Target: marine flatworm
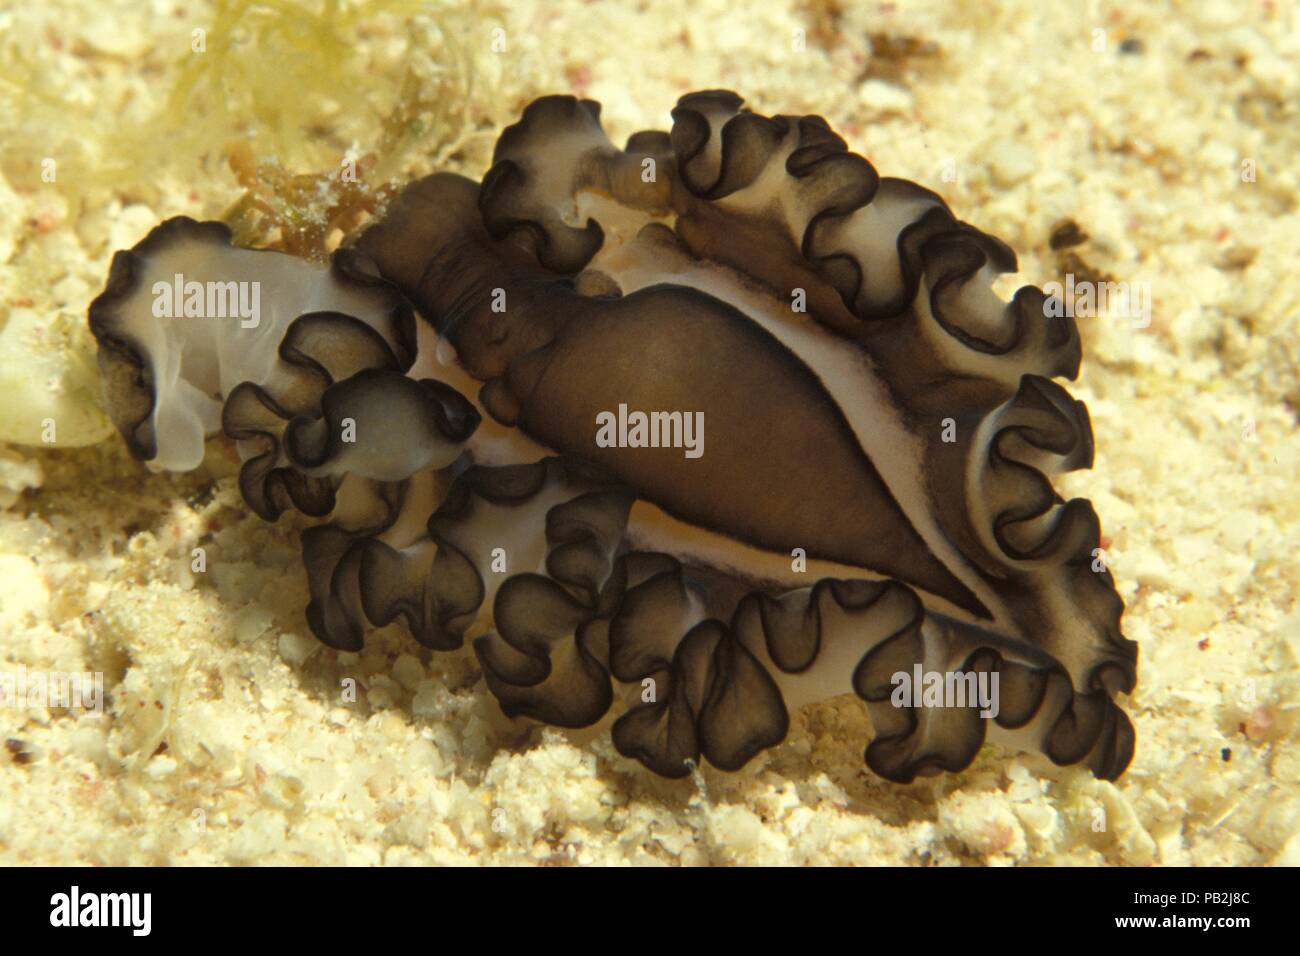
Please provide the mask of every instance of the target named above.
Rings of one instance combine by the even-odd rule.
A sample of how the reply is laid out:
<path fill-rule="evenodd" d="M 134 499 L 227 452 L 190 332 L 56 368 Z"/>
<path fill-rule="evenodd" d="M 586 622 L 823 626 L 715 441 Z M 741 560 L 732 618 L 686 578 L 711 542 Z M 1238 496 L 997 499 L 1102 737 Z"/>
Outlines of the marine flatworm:
<path fill-rule="evenodd" d="M 874 731 L 864 756 L 873 771 L 895 782 L 968 765 L 986 739 L 1037 752 L 1111 780 L 1124 771 L 1134 750 L 1133 726 L 1113 699 L 1136 685 L 1136 647 L 1119 632 L 1122 603 L 1105 568 L 1093 569 L 1100 523 L 1086 499 L 1063 500 L 1050 477 L 1093 463 L 1089 414 L 1054 379 L 1076 377 L 1082 353 L 1074 320 L 1045 308 L 1045 294 L 1027 285 L 1005 303 L 990 284 L 1017 264 L 1007 245 L 956 219 L 939 196 L 907 180 L 882 178 L 817 116 L 759 116 L 729 91 L 701 91 L 678 101 L 670 131 L 637 132 L 620 150 L 603 133 L 598 103 L 562 95 L 538 99 L 500 137 L 483 182 L 439 173 L 410 184 L 378 222 L 335 254 L 328 269 L 273 251 L 234 248 L 223 225 L 173 218 L 113 261 L 107 287 L 89 309 L 111 412 L 132 453 L 157 468 L 193 469 L 216 430 L 238 442 L 242 496 L 267 521 L 291 508 L 326 520 L 302 533 L 312 631 L 330 647 L 357 650 L 368 630 L 400 620 L 423 646 L 454 650 L 470 636 L 488 686 L 505 712 L 572 728 L 609 720 L 616 749 L 664 776 L 684 776 L 699 758 L 730 771 L 781 741 L 798 707 L 844 693 L 863 699 Z M 257 321 L 170 318 L 153 307 L 152 287 L 182 280 L 206 284 L 257 283 Z M 936 674 L 998 688 L 998 706 L 896 692 L 901 675 Z M 654 418 L 656 441 L 629 439 L 629 409 Z M 671 438 L 688 423 L 699 428 L 699 456 Z"/>

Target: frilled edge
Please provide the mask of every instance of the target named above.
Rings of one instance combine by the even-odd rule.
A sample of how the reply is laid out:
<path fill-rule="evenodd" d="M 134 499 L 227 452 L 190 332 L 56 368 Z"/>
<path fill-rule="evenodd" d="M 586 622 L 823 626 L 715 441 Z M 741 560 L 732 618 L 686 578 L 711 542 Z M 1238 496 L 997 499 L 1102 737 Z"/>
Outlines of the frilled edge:
<path fill-rule="evenodd" d="M 628 555 L 643 570 L 629 570 L 629 587 L 608 628 L 610 671 L 620 681 L 652 686 L 655 699 L 634 706 L 613 725 L 616 749 L 664 776 L 683 777 L 702 756 L 719 769 L 735 770 L 787 735 L 791 700 L 823 699 L 843 690 L 845 650 L 857 664 L 852 671 L 851 689 L 866 701 L 876 733 L 864 756 L 871 770 L 900 784 L 937 771 L 959 771 L 969 765 L 985 742 L 990 720 L 1008 731 L 1026 729 L 1025 745 L 1039 749 L 1058 765 L 1086 762 L 1097 776 L 1113 780 L 1129 765 L 1135 744 L 1132 726 L 1100 679 L 1076 689 L 1063 668 L 1038 648 L 927 612 L 915 593 L 898 582 L 824 579 L 813 586 L 780 594 L 750 592 L 727 621 L 704 616 L 676 560 L 664 556 Z M 893 695 L 904 677 L 911 681 L 919 668 L 949 682 L 997 674 L 1001 686 L 994 685 L 995 716 L 981 715 L 982 704 L 977 697 L 930 706 L 916 699 L 901 707 Z"/>
<path fill-rule="evenodd" d="M 1022 633 L 1043 635 L 1035 643 L 1065 667 L 1076 687 L 1130 693 L 1136 685 L 1137 644 L 1123 637 L 1120 624 L 1124 608 L 1101 554 L 1101 525 L 1092 504 L 1084 498 L 1065 500 L 1052 487 L 1051 476 L 1093 466 L 1094 446 L 1088 409 L 1053 381 L 1027 374 L 1014 395 L 980 422 L 966 462 L 966 522 L 976 538 L 967 545 L 969 553 L 986 555 L 982 573 L 1002 586 L 1010 615 Z M 1051 593 L 1071 595 L 1071 614 L 1052 615 Z"/>
<path fill-rule="evenodd" d="M 497 141 L 492 164 L 480 187 L 478 203 L 486 230 L 495 240 L 510 236 L 528 246 L 544 268 L 560 273 L 575 273 L 588 262 L 604 242 L 604 230 L 594 219 L 577 226 L 575 197 L 580 190 L 593 189 L 608 194 L 622 205 L 644 210 L 667 209 L 671 182 L 668 169 L 647 178 L 645 160 L 658 162 L 668 144 L 662 134 L 639 133 L 629 139 L 626 150 L 618 150 L 607 138 L 600 123 L 600 103 L 570 96 L 546 96 L 529 103 L 518 122 L 506 128 Z"/>
<path fill-rule="evenodd" d="M 987 311 L 995 301 L 986 287 L 993 275 L 1016 271 L 1016 255 L 1005 243 L 957 220 L 940 196 L 904 179 L 881 179 L 868 161 L 852 152 L 821 116 L 761 116 L 748 111 L 739 97 L 725 90 L 683 96 L 674 112 L 673 140 L 681 182 L 695 202 L 678 197 L 679 230 L 696 251 L 752 274 L 753 251 L 734 232 L 741 223 L 760 224 L 768 242 L 784 236 L 811 274 L 831 287 L 860 327 L 832 309 L 812 310 L 814 316 L 839 333 L 870 342 L 875 334 L 900 336 L 896 321 L 887 323 L 888 332 L 872 327 L 909 314 L 916 333 L 931 323 L 954 341 L 949 364 L 1074 378 L 1082 355 L 1077 329 L 1070 318 L 1046 315 L 1042 291 L 1025 286 L 999 315 L 974 315 L 971 309 Z M 757 277 L 766 282 L 805 278 L 794 264 Z M 769 172 L 778 163 L 785 177 Z M 884 244 L 892 234 L 892 253 Z M 775 202 L 776 188 L 786 193 Z M 980 355 L 1000 362 L 980 362 Z"/>
<path fill-rule="evenodd" d="M 427 524 L 428 537 L 399 549 L 383 543 L 381 527 L 354 534 L 326 525 L 303 536 L 314 599 L 308 618 L 320 637 L 333 646 L 355 651 L 365 630 L 401 617 L 421 642 L 441 650 L 457 647 L 474 621 L 490 622 L 491 630 L 473 642 L 488 686 L 508 716 L 525 716 L 564 727 L 588 726 L 604 717 L 616 699 L 611 677 L 639 697 L 611 727 L 615 748 L 663 776 L 682 777 L 702 758 L 722 770 L 735 770 L 787 737 L 791 700 L 821 699 L 851 689 L 866 701 L 878 733 L 865 754 L 871 769 L 902 783 L 937 770 L 961 770 L 985 742 L 987 720 L 972 706 L 898 708 L 890 701 L 894 675 L 921 666 L 975 674 L 999 674 L 1002 684 L 1000 727 L 1037 727 L 1035 744 L 1057 763 L 1086 762 L 1107 779 L 1120 773 L 1132 755 L 1132 728 L 1100 682 L 1075 692 L 1065 671 L 1046 654 L 1016 641 L 926 612 L 915 593 L 897 582 L 827 579 L 787 593 L 750 591 L 727 616 L 708 584 L 670 555 L 619 551 L 632 497 L 586 466 L 551 458 L 529 465 L 469 468 L 457 477 Z M 544 533 L 540 570 L 508 571 L 526 545 L 506 550 L 497 571 L 490 546 L 504 510 Z M 394 503 L 386 521 L 397 524 L 406 506 Z M 846 681 L 845 649 L 856 666 Z"/>
<path fill-rule="evenodd" d="M 1085 684 L 1075 685 L 1063 667 L 1041 649 L 927 612 L 916 596 L 893 584 L 902 619 L 899 627 L 861 659 L 853 674 L 853 690 L 867 702 L 876 735 L 865 751 L 865 761 L 874 772 L 895 782 L 908 783 L 920 775 L 965 769 L 986 741 L 990 719 L 1006 731 L 1024 730 L 1031 735 L 1027 741 L 1060 766 L 1085 762 L 1098 778 L 1113 780 L 1123 773 L 1134 755 L 1135 735 L 1131 722 L 1111 697 L 1116 688 L 1107 688 L 1096 670 Z M 895 697 L 900 675 L 914 676 L 919 671 L 941 674 L 946 682 L 997 675 L 997 715 L 983 717 L 979 700 L 964 706 L 928 707 L 914 699 L 901 707 Z"/>
<path fill-rule="evenodd" d="M 572 274 L 584 267 L 602 246 L 605 234 L 595 218 L 576 224 L 578 192 L 602 192 L 629 209 L 673 208 L 677 233 L 696 255 L 730 265 L 787 300 L 796 288 L 808 293 L 813 317 L 838 334 L 864 342 L 889 375 L 897 393 L 926 409 L 941 398 L 913 393 L 945 377 L 975 376 L 997 382 L 1005 397 L 1023 373 L 1075 378 L 1082 355 L 1075 321 L 1048 308 L 1044 292 L 1026 285 L 1006 304 L 996 299 L 989 286 L 995 275 L 1016 270 L 1016 255 L 1005 243 L 957 220 L 939 195 L 907 180 L 882 178 L 818 116 L 763 116 L 749 111 L 735 92 L 713 90 L 684 95 L 673 110 L 671 133 L 639 132 L 621 152 L 608 141 L 599 122 L 599 104 L 570 97 L 545 97 L 529 105 L 520 121 L 503 133 L 478 198 L 484 224 L 493 238 L 516 236 L 548 271 Z M 655 182 L 645 183 L 637 173 L 648 159 L 657 163 Z"/>
<path fill-rule="evenodd" d="M 440 503 L 431 498 L 391 511 L 388 524 L 353 533 L 329 524 L 304 534 L 304 552 L 312 582 L 314 631 L 331 646 L 355 647 L 365 630 L 401 619 L 423 645 L 444 651 L 461 647 L 465 632 L 477 621 L 498 619 L 498 634 L 476 645 L 491 680 L 519 685 L 521 675 L 543 682 L 550 675 L 544 622 L 558 620 L 554 614 L 533 619 L 534 610 L 568 604 L 585 608 L 589 617 L 599 606 L 609 566 L 622 535 L 632 497 L 586 466 L 553 458 L 531 464 L 498 467 L 468 466 L 453 478 Z M 530 574 L 538 576 L 552 603 L 535 606 L 525 598 L 539 593 L 537 585 L 510 583 Z M 422 530 L 394 538 L 389 530 L 399 523 Z M 543 556 L 539 572 L 533 560 L 539 547 Z M 533 541 L 539 528 L 546 528 L 543 543 Z"/>
<path fill-rule="evenodd" d="M 310 313 L 295 320 L 277 349 L 285 371 L 274 383 L 274 393 L 249 381 L 239 384 L 228 396 L 222 411 L 222 429 L 228 437 L 261 449 L 246 456 L 239 475 L 240 493 L 262 519 L 274 522 L 284 511 L 294 508 L 310 516 L 323 517 L 333 509 L 336 478 L 304 475 L 305 462 L 294 460 L 285 442 L 289 424 L 320 409 L 326 393 L 338 383 L 366 370 L 391 372 L 402 378 L 400 362 L 382 337 L 362 322 L 340 313 Z"/>
<path fill-rule="evenodd" d="M 155 369 L 162 356 L 150 355 L 146 344 L 130 328 L 132 317 L 125 312 L 140 291 L 151 260 L 187 240 L 208 244 L 217 256 L 230 252 L 283 256 L 279 252 L 235 247 L 230 229 L 222 223 L 180 216 L 163 221 L 131 249 L 115 252 L 104 290 L 90 303 L 87 320 L 98 345 L 98 362 L 103 383 L 105 408 L 134 458 L 152 462 L 159 452 L 154 416 L 158 406 Z M 355 289 L 380 304 L 386 340 L 398 368 L 404 371 L 413 363 L 416 352 L 414 309 L 392 284 L 383 279 L 374 264 L 358 251 L 341 249 L 332 256 L 328 272 L 321 271 L 345 288 Z M 282 350 L 280 357 L 291 360 Z M 217 354 L 208 358 L 219 362 Z"/>
<path fill-rule="evenodd" d="M 89 327 L 99 346 L 98 363 L 104 385 L 104 406 L 131 454 L 138 460 L 148 461 L 157 456 L 156 437 L 150 423 L 156 404 L 152 368 L 141 353 L 141 346 L 125 332 L 119 310 L 138 289 L 148 257 L 178 239 L 189 238 L 229 245 L 233 237 L 230 229 L 220 222 L 202 222 L 182 216 L 166 220 L 154 228 L 133 249 L 114 252 L 104 290 L 91 302 L 88 312 Z"/>

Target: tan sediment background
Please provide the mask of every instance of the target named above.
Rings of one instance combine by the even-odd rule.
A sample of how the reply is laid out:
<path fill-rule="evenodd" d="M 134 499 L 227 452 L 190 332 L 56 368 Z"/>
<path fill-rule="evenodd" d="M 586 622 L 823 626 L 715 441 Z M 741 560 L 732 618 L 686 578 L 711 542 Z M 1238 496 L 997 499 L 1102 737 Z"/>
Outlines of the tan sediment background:
<path fill-rule="evenodd" d="M 1295 4 L 781 3 L 676 2 L 345 5 L 323 20 L 323 4 L 21 2 L 0 7 L 0 526 L 0 672 L 102 672 L 104 713 L 9 702 L 0 711 L 0 862 L 103 864 L 751 863 L 956 864 L 1300 864 L 1300 705 L 1298 341 L 1300 14 Z M 533 95 L 571 90 L 601 101 L 611 139 L 666 124 L 677 96 L 710 85 L 734 88 L 761 112 L 821 113 L 885 175 L 910 177 L 943 194 L 958 216 L 1006 240 L 1021 257 L 1017 283 L 1103 277 L 1150 287 L 1150 325 L 1122 313 L 1079 318 L 1086 358 L 1073 394 L 1088 403 L 1097 439 L 1096 468 L 1061 482 L 1062 492 L 1094 500 L 1126 611 L 1124 632 L 1140 643 L 1139 688 L 1125 705 L 1138 727 L 1137 758 L 1117 784 L 988 746 L 969 770 L 898 787 L 871 776 L 860 759 L 869 729 L 860 701 L 841 698 L 796 715 L 789 740 L 732 776 L 706 768 L 695 780 L 664 782 L 617 755 L 605 734 L 590 741 L 504 719 L 483 686 L 472 652 L 431 656 L 390 626 L 354 656 L 319 647 L 302 617 L 307 597 L 293 521 L 265 525 L 244 509 L 232 478 L 237 462 L 218 439 L 198 473 L 156 477 L 131 460 L 99 411 L 93 345 L 83 323 L 112 256 L 168 215 L 228 215 L 249 184 L 235 178 L 241 155 L 292 173 L 331 172 L 347 156 L 379 155 L 379 169 L 400 179 L 438 166 L 482 175 L 496 133 Z M 207 571 L 190 570 L 194 547 L 207 551 Z M 357 681 L 356 702 L 341 698 L 346 678 Z"/>

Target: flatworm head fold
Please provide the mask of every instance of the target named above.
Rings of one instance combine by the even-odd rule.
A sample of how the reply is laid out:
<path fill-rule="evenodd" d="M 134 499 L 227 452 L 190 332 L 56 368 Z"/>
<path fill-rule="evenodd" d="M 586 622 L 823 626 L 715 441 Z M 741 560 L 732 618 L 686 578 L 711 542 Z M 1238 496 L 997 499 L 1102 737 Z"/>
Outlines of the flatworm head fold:
<path fill-rule="evenodd" d="M 423 645 L 450 650 L 471 636 L 489 688 L 507 712 L 570 727 L 611 720 L 615 747 L 661 774 L 682 777 L 699 758 L 731 771 L 786 737 L 792 714 L 807 703 L 850 692 L 865 701 L 875 732 L 865 760 L 892 781 L 967 766 L 986 740 L 1043 752 L 1058 764 L 1086 763 L 1101 778 L 1118 777 L 1133 756 L 1133 727 L 1114 699 L 1136 686 L 1136 647 L 1119 633 L 1122 604 L 1097 554 L 1101 529 L 1090 503 L 1056 493 L 1051 477 L 1093 464 L 1088 412 L 1054 380 L 1076 377 L 1082 354 L 1077 328 L 1028 285 L 1003 302 L 991 282 L 1017 265 L 1007 245 L 956 219 L 940 196 L 906 180 L 882 178 L 818 116 L 759 116 L 730 91 L 702 91 L 680 99 L 669 131 L 637 132 L 620 150 L 603 133 L 598 104 L 565 96 L 538 99 L 502 135 L 483 183 L 442 173 L 412 183 L 380 220 L 310 280 L 271 253 L 232 249 L 214 227 L 174 220 L 118 261 L 91 315 L 115 418 L 134 453 L 166 467 L 192 467 L 224 401 L 221 423 L 246 457 L 241 487 L 252 508 L 270 519 L 289 507 L 330 519 L 303 534 L 314 632 L 329 645 L 354 650 L 368 629 L 400 619 Z M 142 277 L 189 268 L 225 276 L 235 262 L 266 277 L 274 304 L 263 337 L 237 343 L 237 323 L 186 331 L 152 317 L 141 300 Z M 599 423 L 630 412 L 660 423 L 673 441 L 599 440 Z M 694 422 L 697 455 L 677 442 Z"/>
<path fill-rule="evenodd" d="M 115 254 L 105 290 L 90 306 L 90 325 L 100 344 L 100 366 L 108 391 L 108 406 L 132 453 L 162 469 L 189 470 L 202 459 L 204 436 L 216 430 L 221 414 L 221 398 L 243 381 L 263 385 L 283 369 L 280 351 L 293 321 L 304 314 L 330 312 L 350 315 L 391 350 L 394 367 L 408 368 L 414 357 L 414 327 L 410 306 L 353 253 L 336 254 L 328 269 L 286 254 L 231 247 L 229 231 L 223 224 L 176 217 L 155 228 L 136 248 Z M 312 363 L 306 356 L 288 362 L 307 369 Z"/>

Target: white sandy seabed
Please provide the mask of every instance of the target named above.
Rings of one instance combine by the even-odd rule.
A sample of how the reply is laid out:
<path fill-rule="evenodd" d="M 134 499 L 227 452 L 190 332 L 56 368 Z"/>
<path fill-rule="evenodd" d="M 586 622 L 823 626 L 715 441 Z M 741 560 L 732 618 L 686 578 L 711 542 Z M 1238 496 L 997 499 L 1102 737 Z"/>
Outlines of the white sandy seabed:
<path fill-rule="evenodd" d="M 1096 469 L 1068 478 L 1060 490 L 1095 501 L 1126 610 L 1124 629 L 1141 647 L 1139 688 L 1127 703 L 1140 739 L 1132 768 L 1114 785 L 1034 757 L 986 749 L 968 771 L 897 787 L 869 775 L 861 761 L 868 725 L 859 701 L 835 700 L 796 716 L 789 740 L 739 773 L 663 782 L 616 755 L 606 736 L 586 742 L 504 719 L 483 687 L 472 653 L 430 656 L 389 627 L 357 655 L 323 650 L 304 625 L 306 591 L 292 528 L 253 519 L 238 500 L 230 451 L 214 441 L 204 468 L 191 476 L 151 476 L 129 458 L 96 407 L 93 350 L 82 324 L 112 255 L 167 215 L 215 216 L 240 193 L 227 171 L 96 198 L 72 211 L 59 190 L 33 185 L 0 161 L 0 647 L 4 670 L 102 672 L 107 700 L 103 715 L 19 704 L 0 712 L 0 861 L 7 863 L 411 863 L 1300 864 L 1300 618 L 1297 614 L 1298 314 L 1300 16 L 1294 3 L 1102 4 L 1038 5 L 774 4 L 748 14 L 721 0 L 610 6 L 571 2 L 513 4 L 500 21 L 514 46 L 502 118 L 539 93 L 572 90 L 602 101 L 611 138 L 666 124 L 675 98 L 694 87 L 731 86 L 763 112 L 822 113 L 884 174 L 910 177 L 941 192 L 959 216 L 1006 240 L 1020 254 L 1020 280 L 1041 285 L 1083 267 L 1152 289 L 1150 326 L 1104 317 L 1083 319 L 1085 369 L 1072 390 L 1090 409 L 1098 444 Z M 206 4 L 56 4 L 0 13 L 0 42 L 29 30 L 31 54 L 80 87 L 82 103 L 148 102 L 151 71 L 174 60 L 162 40 L 209 16 Z M 1089 238 L 1066 251 L 1048 247 L 1053 225 L 1071 218 Z M 190 572 L 190 550 L 200 543 L 219 557 L 203 575 Z M 40 424 L 57 421 L 59 449 L 41 446 Z M 351 676 L 361 688 L 356 704 L 340 701 L 340 681 Z M 487 156 L 469 150 L 462 167 L 481 175 Z M 384 33 L 367 36 L 382 75 Z"/>

